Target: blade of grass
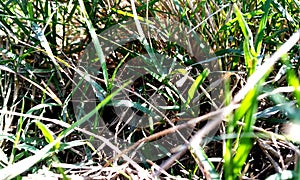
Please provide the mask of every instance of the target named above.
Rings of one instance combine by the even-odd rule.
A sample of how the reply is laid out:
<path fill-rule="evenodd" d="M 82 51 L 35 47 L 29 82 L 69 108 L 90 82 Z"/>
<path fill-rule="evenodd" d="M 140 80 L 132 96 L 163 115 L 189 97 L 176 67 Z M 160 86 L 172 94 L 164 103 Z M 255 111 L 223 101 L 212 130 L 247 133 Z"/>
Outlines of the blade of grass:
<path fill-rule="evenodd" d="M 34 31 L 36 35 L 38 40 L 40 41 L 41 45 L 45 50 L 47 54 L 53 63 L 55 67 L 58 71 L 57 72 L 59 76 L 60 80 L 60 81 L 64 86 L 64 82 L 62 76 L 60 72 L 64 72 L 62 73 L 67 74 L 61 67 L 57 62 L 55 57 L 50 46 L 48 41 L 44 34 L 43 30 L 41 29 L 39 25 L 33 22 L 32 24 L 33 28 L 33 32 Z"/>
<path fill-rule="evenodd" d="M 115 8 L 111 8 L 112 11 L 116 12 L 116 13 L 121 15 L 130 17 L 134 18 L 134 14 L 131 13 L 126 11 L 119 10 Z M 138 18 L 138 20 L 151 24 L 155 24 L 154 23 L 147 19 L 140 16 L 136 17 Z"/>
<path fill-rule="evenodd" d="M 230 119 L 228 125 L 226 134 L 233 134 L 234 130 L 237 126 L 237 122 L 243 118 L 245 122 L 245 126 L 240 128 L 236 136 L 236 141 L 234 147 L 235 150 L 237 148 L 234 159 L 233 160 L 232 140 L 231 138 L 227 139 L 226 143 L 225 162 L 225 176 L 229 179 L 234 179 L 238 176 L 240 171 L 243 166 L 244 162 L 248 156 L 248 153 L 252 146 L 251 139 L 247 137 L 240 136 L 242 132 L 246 134 L 251 132 L 251 128 L 254 123 L 254 118 L 253 114 L 257 103 L 256 99 L 257 95 L 257 88 L 252 89 L 246 96 L 242 102 L 240 107 L 236 111 L 234 114 L 233 119 Z"/>
<path fill-rule="evenodd" d="M 149 115 L 150 116 L 156 118 L 154 117 L 159 117 L 156 113 L 151 111 L 151 110 L 146 107 L 142 106 L 143 105 L 137 102 L 133 102 L 128 100 L 115 100 L 108 104 L 111 105 L 114 107 L 121 107 L 119 106 L 128 107 L 132 107 L 144 113 Z"/>
<path fill-rule="evenodd" d="M 43 135 L 44 135 L 46 141 L 49 143 L 53 142 L 55 140 L 54 138 L 55 136 L 53 132 L 44 124 L 39 121 L 35 121 L 36 126 L 41 130 Z M 58 142 L 55 146 L 55 149 L 58 149 L 60 145 Z"/>
<path fill-rule="evenodd" d="M 154 64 L 154 65 L 157 70 L 160 76 L 164 74 L 163 70 L 159 64 L 159 62 L 155 54 L 153 49 L 150 45 L 146 38 L 145 33 L 144 35 L 143 29 L 139 20 L 138 17 L 134 0 L 131 0 L 132 11 L 134 16 L 134 20 L 136 25 L 139 36 L 138 38 L 141 43 L 145 48 L 150 57 L 150 63 Z"/>
<path fill-rule="evenodd" d="M 194 158 L 199 165 L 199 166 L 201 165 L 204 169 L 205 173 L 206 171 L 205 177 L 206 175 L 207 179 L 220 179 L 220 177 L 216 170 L 215 169 L 214 165 L 211 163 L 206 154 L 204 150 L 199 144 L 196 144 L 192 142 L 190 144 L 190 151 L 194 157 Z"/>
<path fill-rule="evenodd" d="M 253 142 L 252 138 L 247 136 L 247 134 L 251 134 L 253 131 L 252 126 L 254 125 L 256 117 L 252 115 L 255 114 L 257 110 L 258 103 L 257 101 L 257 97 L 258 93 L 257 88 L 254 88 L 249 94 L 249 96 L 252 96 L 250 101 L 247 101 L 247 103 L 251 104 L 251 105 L 250 109 L 246 112 L 244 119 L 245 126 L 243 128 L 243 133 L 236 152 L 235 156 L 233 160 L 233 164 L 234 168 L 233 171 L 235 175 L 240 175 L 240 173 L 248 156 L 253 144 Z M 242 109 L 243 108 L 242 106 L 238 109 Z"/>
<path fill-rule="evenodd" d="M 242 12 L 241 12 L 236 4 L 233 5 L 235 14 L 236 14 L 239 25 L 245 38 L 244 42 L 243 43 L 243 47 L 245 59 L 245 62 L 248 72 L 249 77 L 255 70 L 256 65 L 257 61 L 257 54 L 254 47 L 253 40 L 253 36 L 251 30 L 248 25 L 244 17 L 243 16 Z"/>
<path fill-rule="evenodd" d="M 208 69 L 204 69 L 204 70 L 196 79 L 193 83 L 188 92 L 188 97 L 186 103 L 185 101 L 184 107 L 188 107 L 186 106 L 190 103 L 194 96 L 196 92 L 199 88 L 199 86 L 203 83 L 205 79 L 208 75 L 209 74 L 209 70 Z"/>
<path fill-rule="evenodd" d="M 271 0 L 267 0 L 264 4 L 262 10 L 263 8 L 264 13 L 261 19 L 257 33 L 257 34 L 255 42 L 255 51 L 259 54 L 261 50 L 261 47 L 263 40 L 264 31 L 266 27 L 268 15 L 270 8 Z"/>
<path fill-rule="evenodd" d="M 103 51 L 100 44 L 99 39 L 97 36 L 95 29 L 89 17 L 87 12 L 86 11 L 85 6 L 83 0 L 79 0 L 79 5 L 85 21 L 89 30 L 90 36 L 91 34 L 92 41 L 93 43 L 98 57 L 101 65 L 103 75 L 106 88 L 108 88 L 109 80 L 108 73 L 106 65 L 106 63 Z"/>
<path fill-rule="evenodd" d="M 109 85 L 108 91 L 109 89 L 110 91 L 113 87 L 113 83 L 118 72 L 118 71 L 123 64 L 124 62 L 130 54 L 129 51 L 120 62 L 116 68 L 115 69 L 112 76 L 111 81 Z M 108 93 L 110 93 L 109 91 Z"/>

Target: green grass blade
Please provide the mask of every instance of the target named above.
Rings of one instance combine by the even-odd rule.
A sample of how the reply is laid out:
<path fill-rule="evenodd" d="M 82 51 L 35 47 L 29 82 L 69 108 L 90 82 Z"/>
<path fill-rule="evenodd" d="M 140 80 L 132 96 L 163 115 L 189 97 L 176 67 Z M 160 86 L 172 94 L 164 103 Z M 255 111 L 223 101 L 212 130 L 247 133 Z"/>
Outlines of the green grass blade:
<path fill-rule="evenodd" d="M 234 4 L 233 7 L 234 7 L 234 11 L 237 17 L 238 22 L 244 36 L 246 41 L 248 41 L 248 42 L 253 49 L 253 36 L 251 30 L 248 25 L 244 17 L 243 16 L 242 12 L 241 12 L 236 4 Z"/>
<path fill-rule="evenodd" d="M 252 105 L 250 109 L 247 112 L 245 116 L 245 125 L 243 128 L 243 134 L 241 137 L 238 148 L 236 152 L 236 154 L 233 160 L 234 168 L 233 172 L 234 172 L 235 175 L 239 175 L 242 170 L 243 166 L 247 159 L 250 151 L 253 145 L 253 141 L 251 137 L 250 137 L 247 135 L 252 133 L 252 127 L 254 124 L 256 117 L 252 115 L 255 114 L 257 109 L 257 103 L 255 99 L 252 100 L 255 101 L 251 103 Z M 256 98 L 256 96 L 253 97 Z"/>
<path fill-rule="evenodd" d="M 124 57 L 120 62 L 116 68 L 115 69 L 112 75 L 110 84 L 109 85 L 108 89 L 108 93 L 111 93 L 109 92 L 113 87 L 113 83 L 118 72 L 118 71 L 125 61 L 130 54 L 131 53 L 127 53 Z"/>
<path fill-rule="evenodd" d="M 44 108 L 50 108 L 54 106 L 60 106 L 58 104 L 54 103 L 47 103 L 43 104 L 39 104 L 29 109 L 26 113 L 27 114 L 31 114 L 35 111 L 40 110 Z"/>
<path fill-rule="evenodd" d="M 16 150 L 16 148 L 20 142 L 22 132 L 22 128 L 24 120 L 24 118 L 22 117 L 19 118 L 18 126 L 15 138 L 13 147 L 10 159 L 10 163 L 12 163 L 16 160 L 14 156 L 15 156 Z M 23 113 L 25 105 L 25 102 L 23 98 L 22 104 L 21 113 Z"/>
<path fill-rule="evenodd" d="M 255 94 L 254 95 L 255 91 L 253 90 L 249 92 L 244 99 L 241 104 L 240 108 L 237 109 L 234 115 L 234 125 L 236 125 L 236 122 L 241 119 L 243 118 L 243 117 L 251 107 L 253 103 L 252 101 L 254 100 L 253 98 Z"/>
<path fill-rule="evenodd" d="M 93 43 L 98 57 L 102 68 L 102 72 L 103 74 L 104 80 L 106 87 L 108 87 L 109 81 L 108 73 L 106 65 L 106 63 L 103 51 L 99 41 L 99 39 L 96 33 L 95 28 L 94 28 L 92 23 L 89 17 L 87 12 L 86 11 L 85 6 L 83 0 L 79 0 L 79 5 L 84 16 L 84 19 L 86 23 L 89 30 L 90 36 L 91 34 L 92 41 Z"/>
<path fill-rule="evenodd" d="M 36 126 L 41 130 L 44 136 L 46 141 L 49 143 L 53 142 L 54 140 L 54 133 L 44 124 L 38 121 L 35 121 Z"/>
<path fill-rule="evenodd" d="M 47 39 L 44 33 L 44 32 L 39 25 L 33 22 L 32 25 L 33 30 L 36 35 L 37 39 L 40 41 L 41 45 L 45 50 L 47 54 L 53 63 L 55 67 L 60 78 L 61 83 L 64 84 L 63 78 L 60 72 L 64 72 L 62 73 L 67 74 L 58 63 L 54 55 Z"/>
<path fill-rule="evenodd" d="M 114 107 L 121 107 L 119 106 L 134 108 L 142 112 L 147 114 L 152 117 L 156 117 L 159 116 L 146 107 L 142 106 L 143 105 L 137 102 L 133 102 L 128 100 L 115 100 L 113 101 L 112 102 L 108 104 L 111 105 Z"/>
<path fill-rule="evenodd" d="M 261 19 L 259 27 L 257 33 L 255 44 L 255 49 L 257 53 L 260 53 L 261 49 L 262 41 L 263 43 L 264 31 L 266 27 L 267 21 L 267 20 L 270 8 L 271 0 L 267 0 L 263 6 L 263 9 L 264 13 Z"/>
<path fill-rule="evenodd" d="M 244 119 L 245 126 L 238 132 L 236 141 L 235 143 L 237 148 L 235 156 L 233 158 L 232 147 L 232 141 L 230 138 L 226 142 L 225 165 L 225 174 L 228 179 L 234 179 L 239 176 L 243 166 L 247 158 L 252 147 L 253 141 L 248 135 L 252 133 L 252 126 L 257 118 L 252 115 L 256 113 L 257 107 L 257 92 L 258 88 L 256 87 L 248 93 L 242 102 L 240 107 L 236 111 L 233 118 L 230 122 L 227 129 L 227 134 L 232 134 L 237 125 L 238 120 Z"/>
<path fill-rule="evenodd" d="M 214 166 L 208 158 L 203 148 L 197 144 L 192 144 L 190 148 L 190 150 L 192 154 L 198 163 L 199 164 L 201 164 L 205 170 L 206 171 L 207 171 L 211 179 L 220 179 L 220 177 L 216 170 Z"/>
<path fill-rule="evenodd" d="M 188 97 L 186 102 L 185 103 L 184 107 L 188 107 L 187 106 L 191 101 L 194 97 L 195 94 L 199 87 L 204 81 L 207 76 L 208 76 L 209 72 L 209 70 L 208 69 L 204 69 L 204 70 L 196 79 L 193 83 L 188 92 Z"/>
<path fill-rule="evenodd" d="M 62 132 L 60 133 L 59 137 L 64 137 L 70 133 L 76 127 L 83 123 L 95 114 L 103 107 L 110 102 L 112 98 L 116 95 L 125 87 L 130 83 L 130 81 L 124 84 L 118 89 L 116 91 L 109 95 L 102 101 L 90 112 L 80 119 L 74 123 L 68 128 Z"/>
<path fill-rule="evenodd" d="M 243 16 L 242 12 L 241 12 L 236 4 L 233 5 L 235 13 L 236 14 L 239 25 L 245 38 L 245 39 L 243 43 L 243 47 L 245 59 L 245 63 L 248 70 L 249 75 L 251 75 L 255 70 L 256 65 L 257 61 L 257 54 L 254 48 L 253 40 L 253 36 L 251 30 L 248 25 L 244 17 Z"/>

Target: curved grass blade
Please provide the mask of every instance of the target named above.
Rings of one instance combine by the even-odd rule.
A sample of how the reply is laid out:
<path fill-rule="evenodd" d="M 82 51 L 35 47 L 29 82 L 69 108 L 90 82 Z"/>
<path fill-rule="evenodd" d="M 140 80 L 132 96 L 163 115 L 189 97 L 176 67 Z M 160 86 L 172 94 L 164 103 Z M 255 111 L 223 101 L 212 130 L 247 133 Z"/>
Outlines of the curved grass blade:
<path fill-rule="evenodd" d="M 204 69 L 204 70 L 196 79 L 193 83 L 191 87 L 188 92 L 188 96 L 187 100 L 184 105 L 184 107 L 187 107 L 188 105 L 194 97 L 195 94 L 199 87 L 204 81 L 207 76 L 208 76 L 209 72 L 209 70 L 208 69 Z"/>
<path fill-rule="evenodd" d="M 38 121 L 35 121 L 36 126 L 41 130 L 44 136 L 46 141 L 49 143 L 53 142 L 54 140 L 55 135 L 54 134 L 46 125 Z M 58 145 L 60 144 L 56 145 L 56 149 L 60 146 Z"/>

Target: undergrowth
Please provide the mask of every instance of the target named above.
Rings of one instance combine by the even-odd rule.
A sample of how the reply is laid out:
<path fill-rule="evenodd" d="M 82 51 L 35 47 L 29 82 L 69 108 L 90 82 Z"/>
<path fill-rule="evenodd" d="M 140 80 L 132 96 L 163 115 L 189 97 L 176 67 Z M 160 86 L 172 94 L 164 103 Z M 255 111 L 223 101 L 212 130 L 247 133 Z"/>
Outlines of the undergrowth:
<path fill-rule="evenodd" d="M 0 179 L 31 179 L 42 178 L 71 179 L 75 178 L 100 179 L 251 179 L 300 179 L 299 151 L 300 109 L 300 71 L 299 67 L 300 47 L 299 40 L 300 2 L 296 0 L 224 1 L 188 1 L 174 0 L 160 1 L 156 0 L 148 1 L 100 1 L 96 0 L 52 1 L 45 0 L 29 1 L 8 0 L 0 2 L 0 92 Z M 177 43 L 156 38 L 141 38 L 144 32 L 139 30 L 139 26 L 156 22 L 166 22 L 161 19 L 182 24 L 190 30 L 185 35 L 197 33 L 208 48 L 206 53 L 191 54 L 188 46 L 183 47 Z M 143 155 L 138 154 L 138 149 L 148 143 L 166 136 L 177 134 L 181 128 L 192 128 L 190 134 L 181 142 L 165 140 L 176 147 L 172 151 L 158 145 L 157 151 L 150 151 Z M 104 47 L 105 37 L 96 36 L 107 33 L 114 27 L 122 27 L 122 23 L 132 21 L 137 28 L 137 39 L 122 44 L 119 38 L 129 33 L 124 29 L 113 37 L 109 37 L 111 47 L 115 46 L 114 51 L 108 53 L 110 46 Z M 94 130 L 99 126 L 93 119 L 99 116 L 104 119 L 107 127 L 116 137 L 132 142 L 120 150 L 117 142 Z M 147 75 L 139 77 L 130 87 L 130 77 L 120 83 L 116 83 L 132 66 L 135 72 L 147 71 Z M 147 115 L 151 119 L 142 127 L 135 127 L 129 122 L 132 114 Z M 161 95 L 166 102 L 164 108 L 150 101 L 154 93 Z M 206 60 L 219 68 L 217 73 L 202 66 L 197 59 Z M 172 58 L 181 67 L 167 72 L 164 68 Z M 181 114 L 182 109 L 187 113 L 197 112 L 194 118 L 184 118 Z M 88 96 L 91 91 L 93 99 L 80 99 L 77 92 Z M 147 66 L 140 67 L 141 62 L 130 61 L 140 56 Z M 178 94 L 178 85 L 188 81 L 183 91 Z M 122 107 L 122 116 L 113 110 L 114 106 Z M 85 112 L 81 111 L 92 102 L 95 106 Z M 171 76 L 178 73 L 177 83 L 173 83 Z M 166 156 L 152 161 L 151 157 L 162 154 Z M 89 48 L 94 50 L 92 56 L 84 51 Z M 90 58 L 88 64 L 82 64 L 84 58 Z M 73 106 L 75 101 L 82 102 L 79 107 Z M 153 123 L 158 113 L 162 118 Z M 133 65 L 126 69 L 122 68 L 127 64 Z M 103 151 L 104 146 L 108 147 L 109 151 Z M 214 94 L 214 90 L 220 90 L 218 94 Z M 211 74 L 218 78 L 210 78 Z M 193 104 L 196 98 L 198 104 Z"/>

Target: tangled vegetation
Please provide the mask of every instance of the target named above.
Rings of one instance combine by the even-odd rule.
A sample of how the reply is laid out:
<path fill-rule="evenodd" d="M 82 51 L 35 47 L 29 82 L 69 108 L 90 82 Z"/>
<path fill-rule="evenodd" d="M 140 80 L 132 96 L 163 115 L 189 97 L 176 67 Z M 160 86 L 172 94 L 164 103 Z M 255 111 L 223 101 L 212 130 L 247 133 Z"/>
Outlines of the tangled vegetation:
<path fill-rule="evenodd" d="M 238 1 L 214 0 L 210 1 L 156 0 L 147 1 L 121 0 L 111 1 L 88 0 L 54 1 L 44 0 L 2 0 L 0 4 L 0 92 L 0 179 L 38 179 L 42 178 L 65 179 L 248 179 L 300 179 L 299 137 L 300 125 L 300 60 L 300 31 L 299 27 L 300 15 L 300 2 L 296 0 L 278 0 Z M 142 38 L 143 33 L 147 34 L 146 28 L 140 24 L 148 25 L 155 22 L 177 22 L 176 26 L 184 25 L 189 30 L 179 29 L 178 41 L 186 43 L 184 37 L 194 33 L 200 36 L 202 43 L 183 46 L 171 40 L 167 41 L 153 33 L 151 38 Z M 141 155 L 138 151 L 142 146 L 166 136 L 177 134 L 183 127 L 191 131 L 188 137 L 182 137 L 183 141 L 164 140 L 175 147 L 169 150 L 159 146 L 157 151 L 150 149 Z M 129 122 L 132 114 L 145 115 L 155 120 L 155 113 L 162 115 L 156 123 L 149 119 L 142 127 L 135 127 Z M 107 36 L 116 28 L 122 28 L 125 22 L 133 22 L 137 38 L 126 42 L 119 42 L 131 32 L 125 28 L 112 36 Z M 131 67 L 138 67 L 147 72 L 128 86 L 130 79 L 122 79 Z M 115 134 L 110 138 L 92 128 L 98 127 L 92 119 L 100 116 L 104 119 L 108 130 Z M 151 99 L 155 93 L 161 95 L 166 102 L 164 107 L 155 104 Z M 198 58 L 219 67 L 218 71 L 214 72 L 200 64 Z M 181 67 L 176 70 L 166 72 L 163 67 L 171 64 L 171 58 Z M 132 141 L 122 149 L 118 149 L 116 138 Z M 186 119 L 182 116 L 183 108 L 186 113 L 196 112 L 196 117 Z M 180 95 L 178 88 L 183 80 L 191 82 L 185 86 Z M 140 56 L 148 66 L 141 66 L 141 61 L 132 61 Z M 204 52 L 199 52 L 197 48 L 202 47 L 203 43 L 209 48 Z M 93 99 L 79 99 L 78 92 Z M 83 112 L 91 101 L 95 106 Z M 87 53 L 87 49 L 92 49 L 95 57 Z M 176 82 L 172 83 L 172 76 L 178 74 Z M 165 154 L 163 158 L 150 159 L 161 154 Z M 163 64 L 159 64 L 152 59 L 160 59 Z M 189 48 L 194 49 L 194 54 L 190 54 Z M 170 36 L 177 32 L 170 30 Z M 104 151 L 104 146 L 108 147 L 109 151 Z M 128 69 L 124 68 L 125 64 L 130 65 Z M 111 53 L 111 46 L 116 46 Z M 160 29 L 156 23 L 155 30 Z M 83 59 L 91 60 L 84 63 Z M 131 114 L 125 114 L 130 109 Z M 209 78 L 213 74 L 216 78 Z M 120 109 L 113 109 L 117 105 Z M 102 44 L 107 41 L 106 47 Z"/>

